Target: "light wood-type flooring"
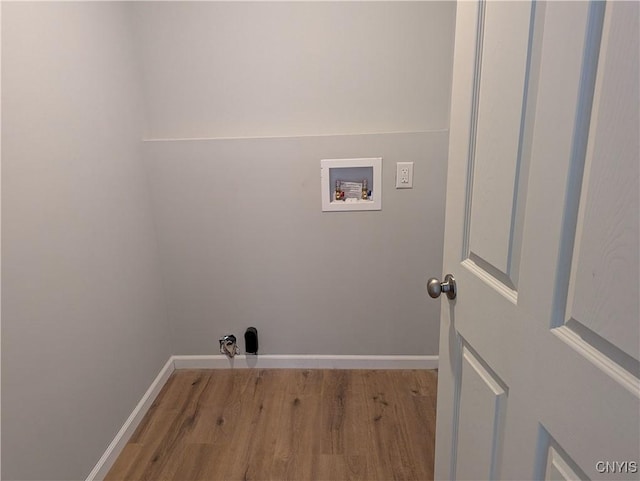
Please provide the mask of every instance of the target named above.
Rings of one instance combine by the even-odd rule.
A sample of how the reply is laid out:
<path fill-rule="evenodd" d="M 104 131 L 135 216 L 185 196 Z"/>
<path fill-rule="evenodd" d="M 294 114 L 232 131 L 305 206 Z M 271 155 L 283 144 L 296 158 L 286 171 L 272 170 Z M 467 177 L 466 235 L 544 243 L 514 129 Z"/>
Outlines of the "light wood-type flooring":
<path fill-rule="evenodd" d="M 178 370 L 173 373 L 107 476 L 106 481 L 175 480 L 179 481 L 290 480 L 294 481 L 383 480 L 433 480 L 437 373 L 425 370 L 337 370 L 237 369 L 233 370 Z"/>

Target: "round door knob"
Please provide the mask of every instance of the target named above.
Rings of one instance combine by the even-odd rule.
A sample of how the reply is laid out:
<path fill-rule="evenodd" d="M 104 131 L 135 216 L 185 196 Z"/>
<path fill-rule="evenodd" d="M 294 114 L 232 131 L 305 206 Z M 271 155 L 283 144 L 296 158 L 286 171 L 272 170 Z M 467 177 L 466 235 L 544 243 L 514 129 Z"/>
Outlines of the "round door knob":
<path fill-rule="evenodd" d="M 456 288 L 456 283 L 453 275 L 447 274 L 443 282 L 441 282 L 436 278 L 430 278 L 427 283 L 427 291 L 431 298 L 438 298 L 443 291 L 449 299 L 455 299 L 457 291 Z"/>

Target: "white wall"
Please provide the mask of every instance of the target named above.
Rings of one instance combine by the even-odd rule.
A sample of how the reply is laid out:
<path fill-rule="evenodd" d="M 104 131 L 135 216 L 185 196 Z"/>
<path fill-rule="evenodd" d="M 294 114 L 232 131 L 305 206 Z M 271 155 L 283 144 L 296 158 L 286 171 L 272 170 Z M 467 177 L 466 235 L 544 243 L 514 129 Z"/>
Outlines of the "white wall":
<path fill-rule="evenodd" d="M 80 480 L 88 474 L 170 354 L 169 343 L 146 180 L 140 159 L 142 112 L 135 61 L 132 52 L 126 5 L 114 3 L 3 3 L 2 34 L 2 480 Z"/>
<path fill-rule="evenodd" d="M 136 2 L 136 31 L 144 71 L 147 114 L 146 138 L 250 137 L 395 132 L 447 129 L 455 8 L 455 2 Z"/>

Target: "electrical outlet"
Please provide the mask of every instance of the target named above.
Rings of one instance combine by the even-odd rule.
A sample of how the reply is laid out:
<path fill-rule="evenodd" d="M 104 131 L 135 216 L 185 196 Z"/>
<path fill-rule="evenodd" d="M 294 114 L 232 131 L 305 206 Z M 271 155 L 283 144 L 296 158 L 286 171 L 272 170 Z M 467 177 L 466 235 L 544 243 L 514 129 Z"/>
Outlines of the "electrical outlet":
<path fill-rule="evenodd" d="M 396 165 L 396 189 L 413 188 L 413 162 L 398 162 Z"/>

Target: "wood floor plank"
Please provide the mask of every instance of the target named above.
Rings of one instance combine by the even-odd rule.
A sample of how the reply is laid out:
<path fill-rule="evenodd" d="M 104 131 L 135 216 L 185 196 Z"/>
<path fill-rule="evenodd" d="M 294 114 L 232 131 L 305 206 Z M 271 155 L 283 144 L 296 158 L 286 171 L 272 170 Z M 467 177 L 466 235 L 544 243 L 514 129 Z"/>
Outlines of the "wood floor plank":
<path fill-rule="evenodd" d="M 216 451 L 216 447 L 209 444 L 190 443 L 184 446 L 183 455 L 176 462 L 176 468 L 171 478 L 172 481 L 208 481 L 215 478 L 211 467 L 216 465 L 210 462 L 215 457 Z"/>
<path fill-rule="evenodd" d="M 280 409 L 280 422 L 274 460 L 271 470 L 271 480 L 294 480 L 313 479 L 317 469 L 317 456 L 313 456 L 318 452 L 319 440 L 317 436 L 320 426 L 320 405 L 322 382 L 324 372 L 320 370 L 296 370 L 291 372 L 291 381 L 287 383 L 287 391 Z"/>
<path fill-rule="evenodd" d="M 433 371 L 410 371 L 237 369 L 233 370 L 178 370 L 172 374 L 108 474 L 104 481 L 230 481 L 269 480 L 284 481 L 341 480 L 380 481 L 396 480 L 425 481 L 433 479 L 435 408 L 437 373 Z"/>
<path fill-rule="evenodd" d="M 347 394 L 348 385 L 350 380 L 349 372 L 343 370 L 325 371 L 321 392 L 321 420 L 322 424 L 321 449 L 321 454 L 336 455 L 344 455 L 345 435 L 346 429 L 345 429 Z"/>
<path fill-rule="evenodd" d="M 263 389 L 259 402 L 255 402 L 256 415 L 254 423 L 249 434 L 250 438 L 246 444 L 247 450 L 245 458 L 246 467 L 245 474 L 245 479 L 264 479 L 265 473 L 269 473 L 275 455 L 280 425 L 281 411 L 285 394 L 281 387 L 286 376 L 285 371 L 271 370 L 265 370 L 260 373 Z"/>
<path fill-rule="evenodd" d="M 365 457 L 370 455 L 374 447 L 372 438 L 368 437 L 369 431 L 366 425 L 371 422 L 368 416 L 366 389 L 364 379 L 366 371 L 360 370 L 349 370 L 345 372 L 349 381 L 347 387 L 345 398 L 344 447 L 345 458 L 348 465 L 355 465 L 350 468 L 355 472 L 359 472 L 363 470 L 360 464 L 361 457 Z M 328 403 L 330 406 L 330 399 Z"/>
<path fill-rule="evenodd" d="M 411 452 L 409 456 L 414 459 L 420 459 L 423 463 L 417 463 L 413 465 L 417 470 L 417 476 L 421 479 L 430 479 L 434 470 L 436 405 L 437 396 L 435 387 L 436 383 L 435 371 L 427 371 L 415 376 L 405 372 L 391 378 L 398 401 L 400 421 L 399 426 L 403 426 L 406 437 L 406 443 L 404 443 Z"/>
<path fill-rule="evenodd" d="M 108 479 L 112 481 L 130 479 L 130 474 L 139 462 L 142 445 L 130 442 L 125 446 L 114 464 L 109 473 Z"/>
<path fill-rule="evenodd" d="M 269 419 L 269 410 L 273 410 L 275 415 L 281 403 L 274 389 L 278 384 L 275 373 L 263 370 L 254 371 L 255 376 L 246 391 L 240 406 L 239 416 L 228 443 L 235 448 L 228 455 L 223 477 L 230 480 L 260 479 L 259 478 L 264 467 L 255 467 L 261 463 L 261 457 L 273 458 L 276 439 L 269 430 L 278 429 L 274 419 Z"/>

